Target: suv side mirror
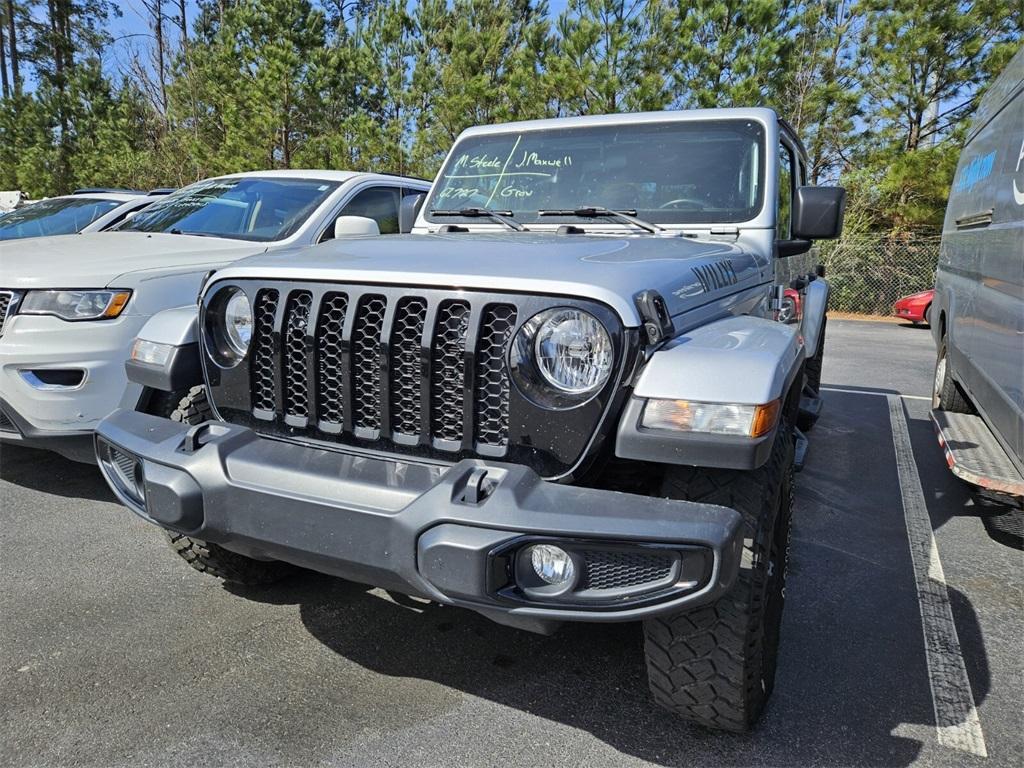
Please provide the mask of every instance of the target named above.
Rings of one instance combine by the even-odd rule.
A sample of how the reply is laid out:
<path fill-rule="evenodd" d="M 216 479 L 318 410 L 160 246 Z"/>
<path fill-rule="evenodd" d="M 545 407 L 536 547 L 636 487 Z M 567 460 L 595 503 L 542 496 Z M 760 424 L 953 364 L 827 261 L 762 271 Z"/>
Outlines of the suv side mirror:
<path fill-rule="evenodd" d="M 334 227 L 334 238 L 349 236 L 370 235 L 381 235 L 376 221 L 368 217 L 344 215 L 339 217 L 335 220 Z"/>
<path fill-rule="evenodd" d="M 796 189 L 792 210 L 792 237 L 796 239 L 809 240 L 838 238 L 842 231 L 845 203 L 845 189 L 841 187 L 819 186 L 801 186 Z"/>
<path fill-rule="evenodd" d="M 404 195 L 401 201 L 399 212 L 399 232 L 403 234 L 411 232 L 419 212 L 425 200 L 425 194 L 418 194 L 414 195 Z"/>

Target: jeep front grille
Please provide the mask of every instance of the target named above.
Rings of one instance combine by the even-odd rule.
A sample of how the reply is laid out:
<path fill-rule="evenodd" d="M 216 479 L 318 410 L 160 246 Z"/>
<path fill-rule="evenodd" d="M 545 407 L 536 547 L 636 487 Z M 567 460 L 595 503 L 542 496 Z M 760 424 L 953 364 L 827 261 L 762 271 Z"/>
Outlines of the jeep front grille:
<path fill-rule="evenodd" d="M 509 380 L 504 358 L 517 319 L 516 307 L 508 304 L 485 304 L 469 343 L 471 306 L 468 300 L 446 299 L 438 302 L 428 334 L 424 335 L 430 305 L 424 296 L 400 296 L 391 310 L 387 296 L 371 293 L 355 297 L 339 291 L 325 294 L 313 316 L 311 291 L 295 290 L 286 295 L 284 312 L 277 316 L 282 297 L 276 289 L 263 289 L 256 296 L 250 371 L 253 408 L 255 416 L 269 421 L 279 414 L 275 404 L 280 399 L 280 414 L 289 425 L 303 427 L 310 423 L 327 434 L 346 432 L 346 405 L 350 403 L 350 430 L 358 437 L 374 439 L 386 436 L 419 437 L 427 426 L 436 447 L 453 451 L 463 448 L 467 396 L 474 414 L 472 443 L 496 447 L 507 446 L 509 431 Z M 423 365 L 420 349 L 430 350 L 429 408 L 424 409 Z M 476 361 L 472 381 L 467 383 L 466 348 L 473 347 Z M 280 339 L 280 356 L 275 349 L 275 333 Z M 348 318 L 349 306 L 356 306 L 354 317 Z M 347 356 L 350 376 L 343 375 Z M 308 343 L 311 329 L 315 343 Z M 385 395 L 390 407 L 382 407 Z M 279 386 L 275 373 L 281 369 Z"/>
<path fill-rule="evenodd" d="M 507 351 L 520 325 L 536 313 L 554 306 L 577 305 L 599 315 L 623 352 L 624 333 L 616 317 L 602 305 L 576 299 L 431 289 L 280 282 L 249 285 L 250 281 L 237 281 L 254 306 L 253 335 L 246 360 L 234 369 L 220 369 L 207 359 L 209 389 L 219 417 L 273 436 L 355 446 L 450 460 L 479 456 L 528 463 L 545 476 L 556 476 L 574 465 L 583 455 L 618 383 L 614 377 L 593 402 L 569 411 L 546 411 L 525 398 L 510 382 Z"/>

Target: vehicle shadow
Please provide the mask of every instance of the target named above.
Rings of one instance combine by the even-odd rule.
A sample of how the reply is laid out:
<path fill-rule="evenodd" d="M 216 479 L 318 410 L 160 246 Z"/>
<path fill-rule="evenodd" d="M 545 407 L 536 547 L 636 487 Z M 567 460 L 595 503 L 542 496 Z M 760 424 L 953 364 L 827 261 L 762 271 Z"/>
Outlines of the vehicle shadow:
<path fill-rule="evenodd" d="M 433 604 L 306 572 L 268 590 L 236 592 L 253 601 L 297 605 L 303 626 L 315 639 L 343 658 L 388 679 L 426 681 L 589 733 L 621 753 L 664 766 L 753 764 L 778 766 L 843 765 L 906 766 L 917 760 L 925 746 L 936 751 L 935 718 L 917 592 L 908 548 L 885 400 L 845 393 L 842 407 L 829 410 L 817 428 L 831 450 L 812 452 L 798 482 L 787 602 L 775 693 L 759 726 L 749 735 L 729 735 L 689 725 L 656 707 L 648 696 L 639 625 L 566 625 L 553 636 L 543 637 L 497 625 L 470 611 Z M 984 700 L 991 687 L 987 653 L 976 613 L 967 596 L 949 587 L 951 606 L 976 704 Z M 953 514 L 963 506 L 952 502 Z"/>
<path fill-rule="evenodd" d="M 116 500 L 96 466 L 73 461 L 53 452 L 10 444 L 0 444 L 0 479 L 24 488 L 71 498 L 79 498 L 98 501 L 112 501 Z"/>
<path fill-rule="evenodd" d="M 839 765 L 907 766 L 919 756 L 922 738 L 933 738 L 934 717 L 922 651 L 921 627 L 916 602 L 904 601 L 899 615 L 879 616 L 877 603 L 858 594 L 864 585 L 855 578 L 827 586 L 830 604 L 845 615 L 838 621 L 800 598 L 812 587 L 795 575 L 791 587 L 775 695 L 756 731 L 743 735 L 725 734 L 686 724 L 656 707 L 648 697 L 639 624 L 567 625 L 549 638 L 503 627 L 469 611 L 425 602 L 305 571 L 282 584 L 261 591 L 232 590 L 248 599 L 278 604 L 297 604 L 304 627 L 331 651 L 372 672 L 393 678 L 428 681 L 548 720 L 586 731 L 622 753 L 665 766 L 689 765 L 698 754 L 705 765 L 767 764 L 780 766 Z M 989 689 L 988 668 L 977 621 L 967 599 L 951 590 L 963 649 L 979 701 Z"/>

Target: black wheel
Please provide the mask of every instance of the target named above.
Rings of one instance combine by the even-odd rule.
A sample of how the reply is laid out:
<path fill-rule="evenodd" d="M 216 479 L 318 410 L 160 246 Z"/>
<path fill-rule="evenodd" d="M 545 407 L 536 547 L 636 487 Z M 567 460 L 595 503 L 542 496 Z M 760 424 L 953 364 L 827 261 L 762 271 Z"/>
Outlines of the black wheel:
<path fill-rule="evenodd" d="M 657 703 L 683 718 L 709 727 L 739 732 L 748 730 L 758 719 L 773 689 L 783 607 L 793 499 L 794 445 L 792 429 L 780 429 L 769 461 L 759 470 L 749 471 L 680 467 L 669 469 L 662 490 L 665 496 L 728 506 L 743 514 L 745 544 L 739 573 L 734 587 L 715 603 L 684 612 L 649 619 L 644 622 L 645 651 L 650 689 Z"/>
<path fill-rule="evenodd" d="M 232 583 L 251 586 L 268 584 L 279 580 L 290 574 L 295 569 L 290 564 L 274 561 L 261 561 L 235 553 L 215 544 L 174 532 L 165 531 L 172 549 L 194 569 Z M 205 386 L 199 385 L 191 388 L 180 398 L 178 404 L 168 416 L 171 420 L 190 425 L 200 424 L 213 418 Z"/>
<path fill-rule="evenodd" d="M 923 322 L 931 328 L 931 318 L 930 320 L 932 306 L 930 303 L 925 309 L 923 316 Z"/>
<path fill-rule="evenodd" d="M 196 570 L 222 579 L 227 582 L 249 586 L 265 585 L 278 581 L 293 572 L 293 566 L 282 562 L 256 560 L 227 550 L 217 545 L 172 532 L 165 531 L 172 549 L 192 567 Z"/>
<path fill-rule="evenodd" d="M 190 388 L 179 400 L 176 406 L 168 415 L 171 420 L 190 425 L 197 425 L 214 418 L 208 399 L 205 385 L 198 385 Z"/>
<path fill-rule="evenodd" d="M 778 315 L 778 321 L 787 324 L 795 322 L 796 318 L 796 304 L 793 298 L 788 296 L 783 298 Z"/>
<path fill-rule="evenodd" d="M 970 403 L 953 377 L 951 367 L 948 360 L 946 339 L 944 336 L 938 348 L 933 384 L 932 408 L 957 413 L 974 413 L 973 409 Z"/>

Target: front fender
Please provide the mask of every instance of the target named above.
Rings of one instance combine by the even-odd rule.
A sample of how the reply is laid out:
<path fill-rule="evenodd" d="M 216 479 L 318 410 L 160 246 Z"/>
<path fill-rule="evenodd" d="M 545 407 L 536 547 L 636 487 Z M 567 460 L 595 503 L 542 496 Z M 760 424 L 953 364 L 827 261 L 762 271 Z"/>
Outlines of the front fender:
<path fill-rule="evenodd" d="M 801 331 L 804 337 L 805 354 L 808 359 L 814 357 L 817 353 L 825 321 L 830 288 L 827 281 L 820 277 L 808 283 L 805 289 L 802 306 L 802 312 Z"/>
<path fill-rule="evenodd" d="M 140 331 L 137 338 L 170 347 L 166 362 L 159 366 L 130 359 L 124 364 L 129 382 L 143 385 L 150 390 L 173 391 L 189 387 L 202 382 L 202 373 L 198 340 L 198 311 L 195 304 L 161 311 L 149 319 Z"/>
<path fill-rule="evenodd" d="M 776 430 L 758 438 L 645 428 L 640 422 L 647 400 L 666 399 L 725 404 L 762 405 L 781 399 L 785 402 L 802 368 L 805 357 L 803 342 L 794 328 L 768 319 L 750 316 L 736 316 L 720 320 L 676 337 L 655 353 L 639 373 L 631 400 L 620 419 L 616 440 L 616 455 L 622 458 L 686 465 L 746 469 L 756 468 L 767 460 Z"/>

